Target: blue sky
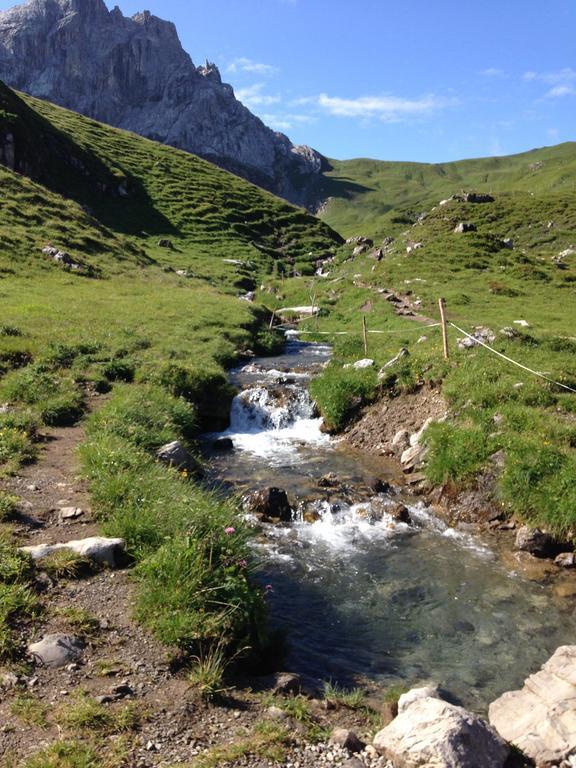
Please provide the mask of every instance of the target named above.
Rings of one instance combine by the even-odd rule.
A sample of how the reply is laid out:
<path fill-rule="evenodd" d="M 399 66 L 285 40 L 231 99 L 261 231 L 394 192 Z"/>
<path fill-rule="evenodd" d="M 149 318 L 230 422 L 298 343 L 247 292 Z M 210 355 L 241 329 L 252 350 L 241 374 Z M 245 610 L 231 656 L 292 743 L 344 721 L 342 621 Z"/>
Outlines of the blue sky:
<path fill-rule="evenodd" d="M 572 0 L 436 0 L 208 0 L 117 0 L 126 16 L 144 8 L 177 24 L 183 45 L 198 65 L 206 58 L 218 63 L 224 80 L 232 83 L 239 98 L 272 127 L 285 132 L 297 143 L 308 143 L 332 158 L 366 157 L 437 162 L 468 157 L 511 153 L 576 139 L 576 2 Z M 0 9 L 15 4 L 0 0 Z"/>

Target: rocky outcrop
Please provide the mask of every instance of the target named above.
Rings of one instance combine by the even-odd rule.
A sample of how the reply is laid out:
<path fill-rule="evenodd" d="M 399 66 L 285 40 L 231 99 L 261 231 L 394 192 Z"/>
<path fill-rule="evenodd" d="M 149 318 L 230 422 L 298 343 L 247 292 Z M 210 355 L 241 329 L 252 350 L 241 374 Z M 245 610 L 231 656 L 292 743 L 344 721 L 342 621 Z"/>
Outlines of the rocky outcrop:
<path fill-rule="evenodd" d="M 396 767 L 408 768 L 503 768 L 509 753 L 509 748 L 501 737 L 477 715 L 439 699 L 431 697 L 420 698 L 416 697 L 390 724 L 376 735 L 373 743 L 378 753 L 391 760 Z"/>
<path fill-rule="evenodd" d="M 197 68 L 181 45 L 175 26 L 144 11 L 127 19 L 117 7 L 109 12 L 103 0 L 32 0 L 27 3 L 0 13 L 0 79 L 13 87 L 112 125 L 202 156 L 298 204 L 307 204 L 309 190 L 325 165 L 324 158 L 310 147 L 293 145 L 287 137 L 268 128 L 235 98 L 232 87 L 222 82 L 218 68 L 212 63 Z M 5 164 L 9 166 L 12 152 L 8 136 L 0 148 Z"/>
<path fill-rule="evenodd" d="M 489 721 L 504 738 L 518 747 L 540 768 L 559 764 L 570 756 L 576 755 L 576 646 L 564 646 L 559 648 L 539 672 L 529 677 L 521 690 L 506 693 L 489 706 Z"/>

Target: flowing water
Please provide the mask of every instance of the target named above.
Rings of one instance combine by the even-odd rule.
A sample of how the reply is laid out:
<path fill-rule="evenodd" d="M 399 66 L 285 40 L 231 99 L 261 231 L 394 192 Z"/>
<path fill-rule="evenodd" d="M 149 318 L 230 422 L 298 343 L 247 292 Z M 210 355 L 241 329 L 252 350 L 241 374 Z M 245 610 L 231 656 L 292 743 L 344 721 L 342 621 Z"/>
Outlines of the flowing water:
<path fill-rule="evenodd" d="M 559 645 L 572 643 L 576 637 L 576 617 L 571 603 L 554 597 L 550 589 L 507 570 L 485 543 L 471 534 L 446 527 L 421 504 L 409 504 L 413 524 L 396 523 L 385 511 L 395 492 L 377 495 L 366 493 L 365 477 L 375 475 L 393 482 L 395 467 L 379 459 L 350 452 L 321 431 L 321 424 L 307 390 L 309 379 L 329 358 L 330 348 L 321 345 L 305 344 L 292 337 L 281 357 L 259 360 L 233 373 L 233 381 L 242 390 L 233 403 L 230 429 L 222 435 L 233 438 L 234 452 L 211 455 L 212 477 L 237 489 L 274 486 L 286 489 L 293 500 L 299 500 L 294 522 L 288 526 L 267 526 L 266 535 L 255 544 L 262 560 L 262 579 L 273 586 L 269 596 L 273 624 L 287 629 L 292 669 L 349 686 L 367 679 L 386 685 L 436 681 L 469 706 L 482 710 L 501 692 L 520 686 L 524 678 L 540 666 Z M 318 479 L 332 471 L 342 483 L 334 489 L 319 489 Z"/>

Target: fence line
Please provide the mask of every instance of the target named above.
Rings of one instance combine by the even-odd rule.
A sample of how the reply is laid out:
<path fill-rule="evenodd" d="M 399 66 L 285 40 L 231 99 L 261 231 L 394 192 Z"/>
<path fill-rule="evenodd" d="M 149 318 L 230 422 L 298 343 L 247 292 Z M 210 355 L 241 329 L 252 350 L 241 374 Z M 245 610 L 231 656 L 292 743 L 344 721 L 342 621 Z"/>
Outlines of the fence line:
<path fill-rule="evenodd" d="M 472 340 L 477 344 L 482 346 L 494 354 L 508 362 L 536 376 L 564 389 L 576 394 L 576 389 L 560 382 L 558 382 L 539 371 L 536 371 L 516 361 L 493 348 L 481 340 L 449 321 L 449 325 Z"/>
<path fill-rule="evenodd" d="M 434 324 L 422 325 L 416 328 L 401 330 L 393 330 L 389 331 L 381 330 L 367 330 L 367 334 L 381 334 L 386 335 L 411 333 L 416 331 L 421 332 L 426 329 L 440 327 L 441 323 L 432 323 Z M 305 334 L 310 335 L 359 335 L 361 331 L 357 332 L 353 331 L 326 331 L 322 332 L 318 331 L 308 331 L 298 330 L 299 335 Z M 278 328 L 286 327 L 281 325 L 274 327 Z"/>

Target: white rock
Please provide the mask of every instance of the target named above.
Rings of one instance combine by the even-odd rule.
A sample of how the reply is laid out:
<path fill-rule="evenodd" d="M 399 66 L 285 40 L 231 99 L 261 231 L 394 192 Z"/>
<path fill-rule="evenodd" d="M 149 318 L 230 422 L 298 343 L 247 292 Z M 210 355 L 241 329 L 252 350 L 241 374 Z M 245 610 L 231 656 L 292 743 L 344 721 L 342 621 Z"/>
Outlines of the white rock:
<path fill-rule="evenodd" d="M 81 658 L 84 648 L 84 643 L 75 636 L 60 634 L 47 635 L 38 642 L 28 645 L 28 651 L 36 663 L 39 663 L 45 666 L 54 668 L 63 667 Z"/>
<path fill-rule="evenodd" d="M 420 445 L 414 445 L 404 451 L 401 456 L 401 464 L 407 467 L 416 465 L 424 456 L 425 452 L 425 448 Z"/>
<path fill-rule="evenodd" d="M 414 702 L 388 726 L 377 734 L 373 743 L 378 752 L 393 761 L 394 765 L 412 768 L 502 768 L 509 753 L 509 748 L 501 737 L 477 715 L 435 698 L 423 698 Z"/>
<path fill-rule="evenodd" d="M 276 310 L 276 315 L 281 315 L 287 313 L 292 313 L 302 315 L 307 315 L 311 316 L 316 314 L 319 312 L 320 308 L 316 306 L 298 306 L 294 307 L 287 307 Z"/>
<path fill-rule="evenodd" d="M 411 436 L 409 441 L 411 446 L 421 445 L 421 440 L 425 432 L 432 423 L 434 423 L 434 419 L 430 416 L 425 422 L 418 432 L 415 433 Z"/>
<path fill-rule="evenodd" d="M 85 539 L 53 544 L 44 544 L 22 547 L 21 551 L 28 553 L 34 560 L 38 560 L 58 551 L 68 549 L 97 563 L 114 567 L 118 564 L 121 555 L 125 548 L 125 540 L 117 538 L 91 537 Z"/>
<path fill-rule="evenodd" d="M 489 706 L 489 721 L 506 740 L 516 745 L 539 766 L 557 765 L 576 752 L 576 645 L 560 647 L 538 672 L 528 678 L 521 690 L 506 693 Z"/>
<path fill-rule="evenodd" d="M 398 712 L 399 714 L 405 711 L 415 702 L 421 699 L 428 698 L 432 698 L 441 699 L 438 688 L 437 686 L 427 686 L 423 687 L 412 689 L 406 693 L 401 695 L 398 701 Z"/>
<path fill-rule="evenodd" d="M 516 320 L 515 319 L 514 324 L 518 325 L 522 327 L 529 328 L 530 326 L 528 322 L 524 320 Z"/>
<path fill-rule="evenodd" d="M 352 367 L 357 370 L 366 369 L 374 366 L 375 362 L 373 359 L 364 358 L 355 362 Z"/>
<path fill-rule="evenodd" d="M 401 448 L 404 450 L 408 447 L 410 443 L 410 438 L 408 430 L 399 430 L 395 435 L 392 441 L 391 445 L 395 448 Z"/>

